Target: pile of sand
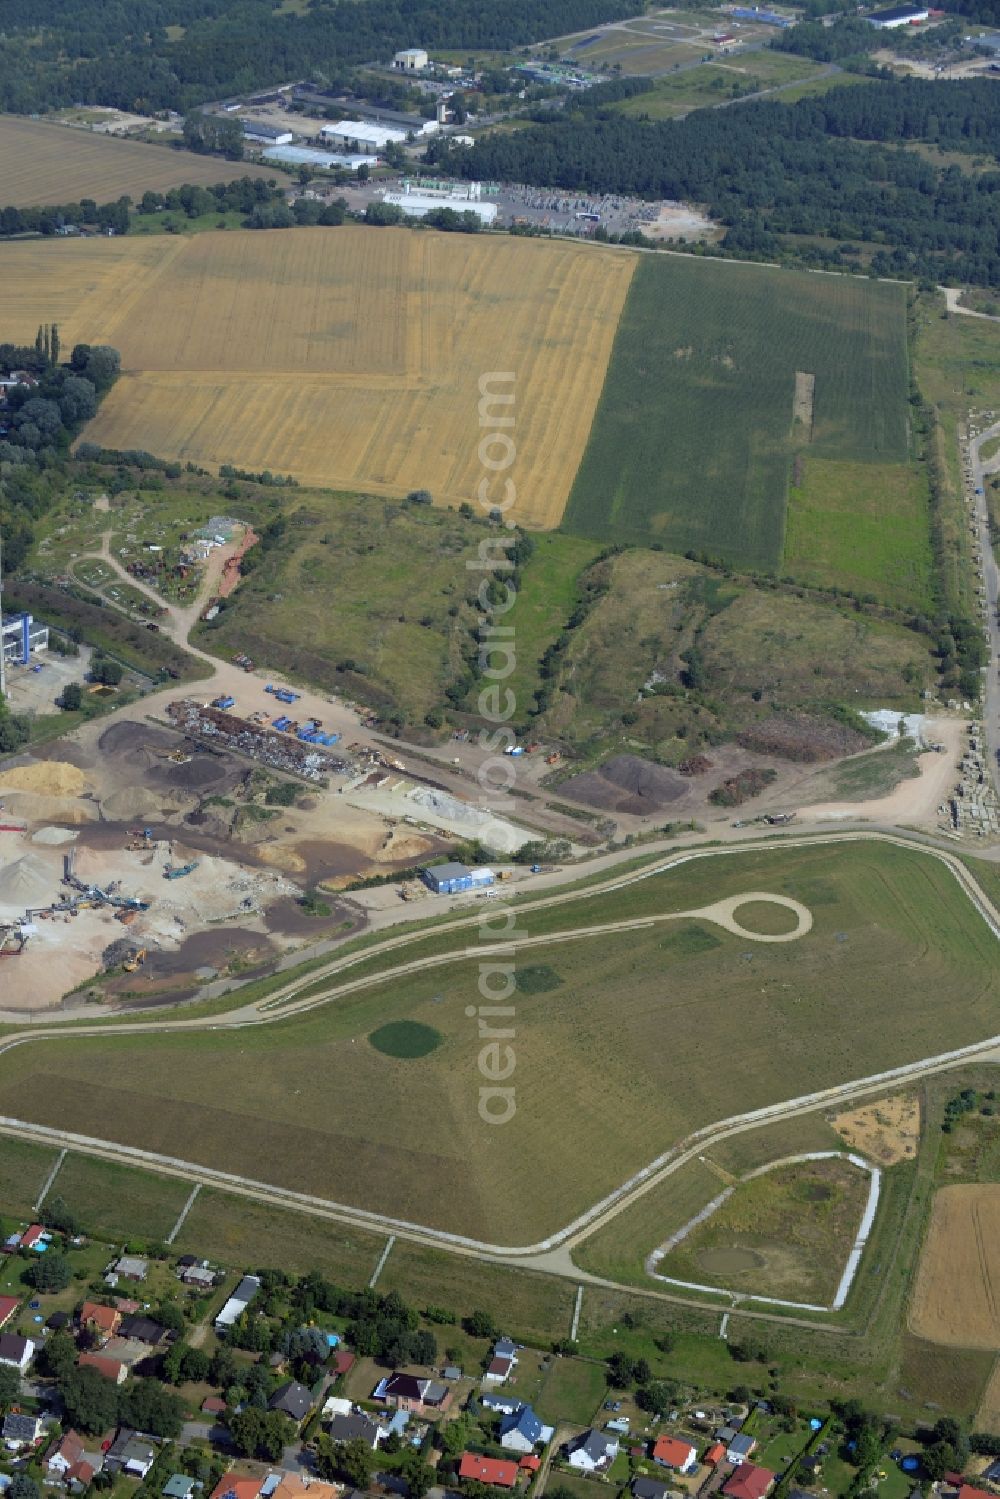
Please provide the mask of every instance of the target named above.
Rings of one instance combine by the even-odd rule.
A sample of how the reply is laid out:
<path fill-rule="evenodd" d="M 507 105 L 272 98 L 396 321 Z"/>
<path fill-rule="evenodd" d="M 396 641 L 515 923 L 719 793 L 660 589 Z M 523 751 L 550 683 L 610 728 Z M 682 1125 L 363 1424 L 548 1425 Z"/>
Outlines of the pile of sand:
<path fill-rule="evenodd" d="M 155 817 L 160 809 L 160 799 L 143 787 L 123 787 L 101 801 L 102 816 L 108 821 L 124 821 Z"/>
<path fill-rule="evenodd" d="M 38 829 L 32 836 L 32 842 L 49 846 L 60 846 L 75 841 L 79 836 L 78 832 L 70 828 L 55 826 L 49 826 Z"/>
<path fill-rule="evenodd" d="M 20 909 L 32 906 L 45 905 L 57 895 L 59 882 L 52 870 L 35 855 L 29 853 L 0 869 L 0 904 Z"/>
<path fill-rule="evenodd" d="M 56 797 L 76 797 L 82 795 L 87 783 L 83 773 L 75 766 L 66 762 L 53 761 L 37 763 L 12 769 L 0 775 L 0 790 L 6 789 L 29 791 Z"/>

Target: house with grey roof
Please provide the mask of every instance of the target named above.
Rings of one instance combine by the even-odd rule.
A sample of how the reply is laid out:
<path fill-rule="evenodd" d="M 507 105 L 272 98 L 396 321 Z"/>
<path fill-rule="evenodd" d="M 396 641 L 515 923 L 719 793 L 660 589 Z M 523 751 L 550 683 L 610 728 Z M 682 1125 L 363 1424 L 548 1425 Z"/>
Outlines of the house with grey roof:
<path fill-rule="evenodd" d="M 568 1465 L 584 1472 L 602 1472 L 611 1466 L 620 1449 L 617 1436 L 591 1428 L 568 1444 L 566 1449 Z"/>

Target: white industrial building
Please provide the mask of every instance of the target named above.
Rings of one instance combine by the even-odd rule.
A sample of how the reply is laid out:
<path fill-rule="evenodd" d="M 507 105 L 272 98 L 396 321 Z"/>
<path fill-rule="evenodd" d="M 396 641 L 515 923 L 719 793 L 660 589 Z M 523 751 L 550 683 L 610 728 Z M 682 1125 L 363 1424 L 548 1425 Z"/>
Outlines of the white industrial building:
<path fill-rule="evenodd" d="M 425 50 L 418 48 L 409 48 L 398 51 L 394 54 L 392 66 L 395 70 L 414 72 L 426 69 L 429 63 L 429 56 Z"/>
<path fill-rule="evenodd" d="M 259 1277 L 247 1274 L 241 1281 L 216 1317 L 214 1325 L 217 1331 L 222 1331 L 234 1325 L 259 1292 L 261 1284 Z"/>
<path fill-rule="evenodd" d="M 300 146 L 284 145 L 265 149 L 262 153 L 263 160 L 272 163 L 293 166 L 305 165 L 315 170 L 330 170 L 339 168 L 357 172 L 361 166 L 371 166 L 377 159 L 367 155 L 341 153 Z"/>
<path fill-rule="evenodd" d="M 905 5 L 900 5 L 871 13 L 867 18 L 870 24 L 879 29 L 894 29 L 902 26 L 918 24 L 929 19 L 929 9 Z"/>
<path fill-rule="evenodd" d="M 495 224 L 498 212 L 497 204 L 469 198 L 426 194 L 417 192 L 395 192 L 389 191 L 382 196 L 385 203 L 398 207 L 409 217 L 422 218 L 432 212 L 445 208 L 459 213 L 468 212 L 474 213 L 485 227 Z"/>
<path fill-rule="evenodd" d="M 264 144 L 268 146 L 281 146 L 290 144 L 294 138 L 293 131 L 280 129 L 250 120 L 245 120 L 243 124 L 243 134 L 248 141 Z"/>
<path fill-rule="evenodd" d="M 373 155 L 385 150 L 390 144 L 404 144 L 408 137 L 406 131 L 377 125 L 368 121 L 356 120 L 345 120 L 323 127 L 320 133 L 327 143 L 341 148 L 352 154 Z"/>
<path fill-rule="evenodd" d="M 31 655 L 49 647 L 49 627 L 35 621 L 29 612 L 3 616 L 0 631 L 4 662 L 8 664 L 27 664 Z"/>

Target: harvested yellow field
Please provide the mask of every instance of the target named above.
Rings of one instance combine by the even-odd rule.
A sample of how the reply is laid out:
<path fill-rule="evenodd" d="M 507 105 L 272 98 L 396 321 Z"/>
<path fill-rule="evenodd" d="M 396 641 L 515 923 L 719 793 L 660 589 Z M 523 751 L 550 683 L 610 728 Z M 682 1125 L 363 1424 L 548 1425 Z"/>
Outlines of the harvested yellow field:
<path fill-rule="evenodd" d="M 489 496 L 502 501 L 508 477 L 518 497 L 508 514 L 539 528 L 558 524 L 586 442 L 635 258 L 599 247 L 359 227 L 247 233 L 211 232 L 185 239 L 31 246 L 15 277 L 0 276 L 0 322 L 14 336 L 31 337 L 39 321 L 60 320 L 65 338 L 110 343 L 121 350 L 124 372 L 84 439 L 118 449 L 143 448 L 165 458 L 290 473 L 303 483 L 391 494 L 427 488 L 441 504 L 475 503 L 481 480 L 490 479 Z M 497 408 L 486 428 L 480 426 L 480 380 L 494 372 L 510 372 L 513 406 Z M 484 432 L 498 427 L 495 415 L 513 415 L 514 424 L 485 455 L 494 465 L 505 460 L 510 438 L 517 457 L 503 474 L 490 473 L 479 451 Z M 11 252 L 0 247 L 0 270 Z M 111 252 L 102 274 L 100 252 Z"/>
<path fill-rule="evenodd" d="M 1000 1350 L 1000 1184 L 948 1186 L 939 1190 L 934 1199 L 930 1225 L 921 1256 L 909 1317 L 911 1331 L 931 1341 L 956 1347 Z"/>
<path fill-rule="evenodd" d="M 35 206 L 76 202 L 87 196 L 103 204 L 126 194 L 137 199 L 147 190 L 162 192 L 187 183 L 207 186 L 219 182 L 229 182 L 246 175 L 266 178 L 275 176 L 273 171 L 249 164 L 205 157 L 171 147 L 112 138 L 85 130 L 11 116 L 0 116 L 0 205 Z"/>
<path fill-rule="evenodd" d="M 993 1370 L 989 1381 L 984 1392 L 974 1419 L 974 1430 L 1000 1436 L 1000 1359 Z"/>

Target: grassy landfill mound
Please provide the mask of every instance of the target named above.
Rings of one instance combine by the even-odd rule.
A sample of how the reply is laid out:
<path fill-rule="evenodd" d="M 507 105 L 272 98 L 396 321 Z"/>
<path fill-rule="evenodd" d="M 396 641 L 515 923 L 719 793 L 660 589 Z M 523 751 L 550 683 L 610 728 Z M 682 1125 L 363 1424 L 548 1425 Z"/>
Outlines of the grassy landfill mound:
<path fill-rule="evenodd" d="M 622 889 L 532 913 L 532 936 L 700 906 L 750 889 L 789 895 L 811 908 L 816 922 L 809 936 L 785 945 L 757 945 L 712 926 L 718 945 L 676 942 L 686 923 L 539 945 L 524 966 L 546 965 L 562 981 L 516 998 L 516 1114 L 503 1129 L 486 1130 L 478 1113 L 480 1037 L 466 1010 L 476 996 L 478 967 L 451 937 L 424 938 L 406 956 L 458 951 L 454 961 L 409 975 L 404 985 L 374 969 L 372 986 L 303 1015 L 241 1030 L 55 1040 L 0 1056 L 0 1113 L 146 1148 L 493 1242 L 524 1243 L 562 1226 L 687 1132 L 724 1117 L 983 1039 L 996 1031 L 995 940 L 947 869 L 931 856 L 879 845 L 784 849 L 705 860 Z M 382 1025 L 407 1020 L 432 1027 L 443 1039 L 425 1056 L 387 1057 L 367 1038 Z M 726 1054 L 736 1032 L 740 1037 L 738 1098 L 730 1065 L 704 1065 Z"/>
<path fill-rule="evenodd" d="M 570 532 L 638 544 L 661 543 L 672 551 L 698 550 L 749 567 L 777 569 L 782 559 L 790 462 L 799 448 L 817 457 L 862 463 L 902 463 L 907 456 L 904 294 L 900 286 L 666 257 L 642 260 L 633 277 L 588 446 L 570 496 L 564 524 Z M 793 422 L 797 372 L 815 377 L 812 408 Z"/>

